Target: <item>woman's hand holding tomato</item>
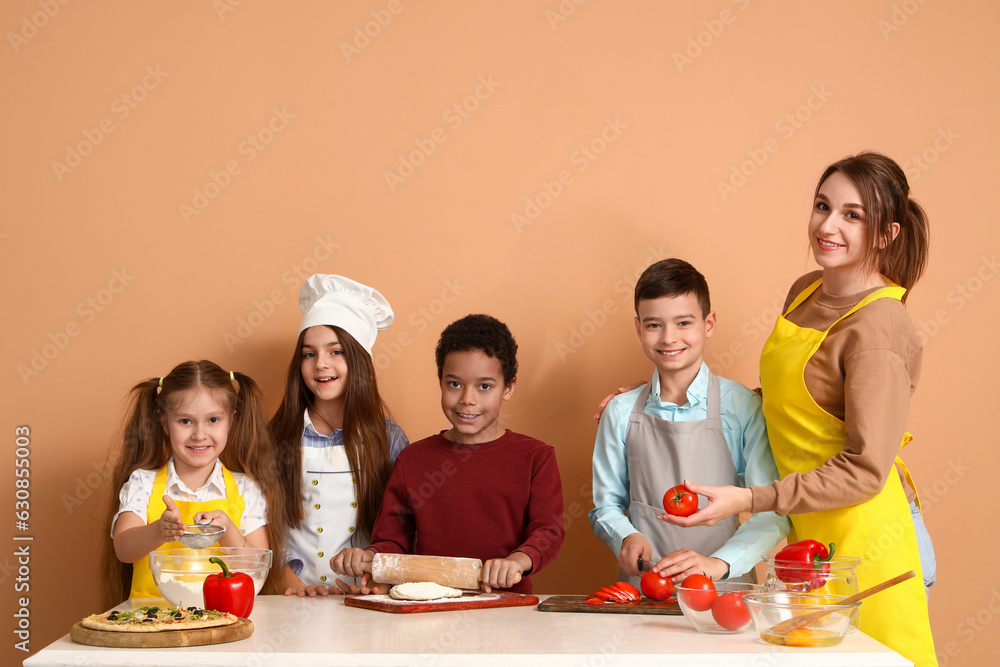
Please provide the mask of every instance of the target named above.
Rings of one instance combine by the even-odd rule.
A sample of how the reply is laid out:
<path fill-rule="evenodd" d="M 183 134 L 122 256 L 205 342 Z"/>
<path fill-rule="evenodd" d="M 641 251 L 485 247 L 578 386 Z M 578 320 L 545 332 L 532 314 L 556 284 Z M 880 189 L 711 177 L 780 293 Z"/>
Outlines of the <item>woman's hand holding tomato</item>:
<path fill-rule="evenodd" d="M 656 516 L 661 520 L 682 527 L 689 527 L 703 525 L 711 526 L 730 516 L 737 515 L 742 512 L 750 512 L 752 508 L 752 492 L 747 488 L 733 486 L 713 487 L 700 485 L 684 479 L 684 485 L 693 493 L 704 496 L 708 499 L 708 504 L 689 516 L 677 516 L 665 513 Z"/>
<path fill-rule="evenodd" d="M 686 517 L 695 513 L 698 509 L 698 499 L 697 495 L 691 492 L 684 484 L 673 486 L 664 494 L 663 503 L 664 509 L 667 515 Z"/>

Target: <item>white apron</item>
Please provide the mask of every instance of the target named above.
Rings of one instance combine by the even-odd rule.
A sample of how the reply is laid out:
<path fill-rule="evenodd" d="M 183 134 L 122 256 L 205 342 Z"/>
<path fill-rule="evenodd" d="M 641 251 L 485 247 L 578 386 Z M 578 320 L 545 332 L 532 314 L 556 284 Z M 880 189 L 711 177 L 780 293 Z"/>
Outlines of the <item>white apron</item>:
<path fill-rule="evenodd" d="M 304 563 L 299 578 L 308 585 L 322 584 L 332 585 L 337 576 L 330 568 L 330 559 L 344 548 L 366 545 L 354 543 L 357 530 L 357 505 L 355 493 L 355 483 L 344 445 L 323 448 L 301 447 L 302 473 L 302 498 L 304 517 L 299 527 L 289 532 L 289 549 Z M 355 580 L 345 577 L 339 577 L 349 583 Z"/>

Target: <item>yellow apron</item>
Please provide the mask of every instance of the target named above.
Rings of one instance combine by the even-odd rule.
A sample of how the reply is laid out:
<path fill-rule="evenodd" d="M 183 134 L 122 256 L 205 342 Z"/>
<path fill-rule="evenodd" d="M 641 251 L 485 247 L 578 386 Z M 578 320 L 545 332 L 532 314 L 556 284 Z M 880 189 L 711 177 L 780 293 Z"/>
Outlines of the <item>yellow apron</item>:
<path fill-rule="evenodd" d="M 854 506 L 790 516 L 792 528 L 787 540 L 814 539 L 824 543 L 835 542 L 837 554 L 860 557 L 863 561 L 856 569 L 859 589 L 864 589 L 912 569 L 918 576 L 867 599 L 862 603 L 860 629 L 921 667 L 937 665 L 930 627 L 926 594 L 924 590 L 917 543 L 908 503 L 898 474 L 892 470 L 881 492 L 870 500 Z M 760 366 L 764 414 L 773 455 L 782 478 L 793 472 L 806 473 L 820 466 L 844 448 L 845 424 L 822 409 L 808 392 L 804 378 L 806 364 L 830 332 L 798 327 L 785 317 L 819 287 L 823 280 L 818 280 L 796 297 L 783 316 L 779 317 L 762 353 Z M 901 299 L 905 289 L 893 284 L 869 294 L 837 322 L 877 299 L 886 298 Z M 910 481 L 909 474 L 898 455 L 895 460 Z M 900 447 L 909 443 L 913 436 L 906 432 Z"/>
<path fill-rule="evenodd" d="M 223 510 L 239 528 L 245 505 L 244 499 L 239 495 L 234 476 L 227 468 L 221 467 L 225 484 L 226 498 L 220 500 L 196 502 L 187 502 L 175 501 L 181 514 L 182 521 L 189 525 L 193 524 L 195 514 L 202 511 Z M 152 578 L 147 556 L 133 564 L 130 598 L 145 597 L 162 597 Z M 147 524 L 159 519 L 166 507 L 162 499 L 165 492 L 168 465 L 165 465 L 158 471 L 153 484 L 147 514 Z M 180 543 L 175 541 L 161 546 L 157 550 L 180 548 L 186 548 Z"/>

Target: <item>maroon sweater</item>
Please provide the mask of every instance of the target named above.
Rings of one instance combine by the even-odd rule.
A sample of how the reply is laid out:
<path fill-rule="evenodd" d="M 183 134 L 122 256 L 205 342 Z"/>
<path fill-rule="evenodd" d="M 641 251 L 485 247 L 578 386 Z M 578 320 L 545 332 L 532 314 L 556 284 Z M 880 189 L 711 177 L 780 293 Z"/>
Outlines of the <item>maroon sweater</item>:
<path fill-rule="evenodd" d="M 555 559 L 565 535 L 561 481 L 553 448 L 536 439 L 507 430 L 500 438 L 487 443 L 468 445 L 451 442 L 439 434 L 411 444 L 400 453 L 394 465 L 374 528 L 369 549 L 376 552 L 479 558 L 483 561 L 507 557 L 514 551 L 521 551 L 531 559 L 533 573 L 540 571 Z M 520 582 L 509 590 L 514 592 L 531 593 L 531 576 L 523 576 Z"/>

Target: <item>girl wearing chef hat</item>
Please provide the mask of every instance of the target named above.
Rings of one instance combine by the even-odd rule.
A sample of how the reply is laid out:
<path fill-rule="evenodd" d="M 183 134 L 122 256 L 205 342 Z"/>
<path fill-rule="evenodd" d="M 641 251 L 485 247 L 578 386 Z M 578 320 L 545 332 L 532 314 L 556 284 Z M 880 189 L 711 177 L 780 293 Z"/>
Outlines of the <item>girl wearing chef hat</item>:
<path fill-rule="evenodd" d="M 662 517 L 680 526 L 709 524 L 742 511 L 775 511 L 792 519 L 793 532 L 788 539 L 812 539 L 836 545 L 837 553 L 863 559 L 856 572 L 862 590 L 912 569 L 919 577 L 926 561 L 928 580 L 910 579 L 866 600 L 860 612 L 860 628 L 919 666 L 936 665 L 924 586 L 932 582 L 933 554 L 920 516 L 913 482 L 898 452 L 913 439 L 905 430 L 910 397 L 919 377 L 922 345 L 902 302 L 924 271 L 928 254 L 929 226 L 922 208 L 909 198 L 909 187 L 901 167 L 884 155 L 868 152 L 842 159 L 827 168 L 818 181 L 807 234 L 812 253 L 821 270 L 803 276 L 791 287 L 784 311 L 763 348 L 760 366 L 764 411 L 770 443 L 782 479 L 769 486 L 749 488 L 687 486 L 710 499 L 709 505 L 688 518 Z"/>
<path fill-rule="evenodd" d="M 396 455 L 409 443 L 404 432 L 391 418 L 379 394 L 371 350 L 378 332 L 390 326 L 394 316 L 389 303 L 377 290 L 339 275 L 313 274 L 300 289 L 299 304 L 304 314 L 288 371 L 284 398 L 271 422 L 285 494 L 285 522 L 289 529 L 285 568 L 286 594 L 313 595 L 352 591 L 353 581 L 341 581 L 330 568 L 330 557 L 344 548 L 366 546 Z"/>
<path fill-rule="evenodd" d="M 260 388 L 250 377 L 238 372 L 227 372 L 209 360 L 183 362 L 163 377 L 147 379 L 132 388 L 131 403 L 121 440 L 121 450 L 111 476 L 112 492 L 108 509 L 108 523 L 112 538 L 105 543 L 103 569 L 107 607 L 119 604 L 128 592 L 130 597 L 160 597 L 148 566 L 148 553 L 159 548 L 185 548 L 175 539 L 184 532 L 184 526 L 208 522 L 225 526 L 220 546 L 271 548 L 281 553 L 283 537 L 279 524 L 268 524 L 268 508 L 280 517 L 282 499 Z M 276 592 L 280 589 L 280 576 L 269 577 L 265 591 Z M 126 588 L 128 563 L 132 563 L 130 588 Z"/>

